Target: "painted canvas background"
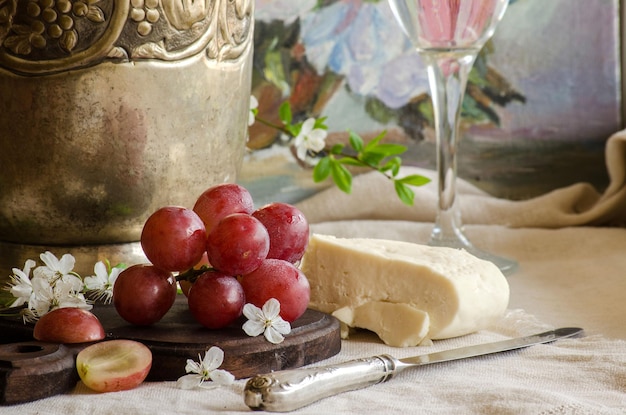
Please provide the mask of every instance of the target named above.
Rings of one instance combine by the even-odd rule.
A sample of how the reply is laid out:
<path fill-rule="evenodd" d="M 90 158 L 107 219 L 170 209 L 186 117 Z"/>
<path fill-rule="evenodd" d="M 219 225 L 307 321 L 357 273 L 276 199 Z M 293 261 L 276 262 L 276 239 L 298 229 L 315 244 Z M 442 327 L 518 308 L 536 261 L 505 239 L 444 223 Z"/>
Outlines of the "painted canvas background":
<path fill-rule="evenodd" d="M 619 20 L 619 0 L 512 0 L 503 20 L 476 62 L 463 106 L 463 136 L 459 153 L 459 175 L 496 196 L 518 199 L 529 197 L 579 181 L 587 181 L 602 189 L 607 182 L 604 160 L 604 144 L 609 135 L 622 128 Z M 253 94 L 258 98 L 260 114 L 267 119 L 277 118 L 277 107 L 284 100 L 290 100 L 296 117 L 326 116 L 332 142 L 345 140 L 347 128 L 354 130 L 366 137 L 372 137 L 387 129 L 389 140 L 407 145 L 410 149 L 404 159 L 405 164 L 434 168 L 434 135 L 426 74 L 423 63 L 395 23 L 385 0 L 256 0 L 255 56 Z M 309 170 L 298 164 L 291 148 L 284 145 L 276 131 L 256 123 L 250 130 L 250 148 L 240 178 L 259 202 L 275 200 L 294 202 L 330 184 L 313 185 Z"/>

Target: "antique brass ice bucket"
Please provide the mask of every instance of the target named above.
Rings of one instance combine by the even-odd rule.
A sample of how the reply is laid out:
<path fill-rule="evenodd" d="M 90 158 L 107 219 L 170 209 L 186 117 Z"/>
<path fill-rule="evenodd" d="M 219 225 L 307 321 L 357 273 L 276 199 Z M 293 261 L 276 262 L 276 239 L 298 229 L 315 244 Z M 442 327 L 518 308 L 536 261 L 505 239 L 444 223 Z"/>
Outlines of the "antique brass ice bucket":
<path fill-rule="evenodd" d="M 6 276 L 12 267 L 22 267 L 26 258 L 36 259 L 47 248 L 59 255 L 68 252 L 77 256 L 78 272 L 91 273 L 96 260 L 105 258 L 128 263 L 144 259 L 137 242 L 145 219 L 158 207 L 171 204 L 191 206 L 201 191 L 215 183 L 235 180 L 242 162 L 247 134 L 251 75 L 254 0 L 0 0 L 0 271 Z"/>

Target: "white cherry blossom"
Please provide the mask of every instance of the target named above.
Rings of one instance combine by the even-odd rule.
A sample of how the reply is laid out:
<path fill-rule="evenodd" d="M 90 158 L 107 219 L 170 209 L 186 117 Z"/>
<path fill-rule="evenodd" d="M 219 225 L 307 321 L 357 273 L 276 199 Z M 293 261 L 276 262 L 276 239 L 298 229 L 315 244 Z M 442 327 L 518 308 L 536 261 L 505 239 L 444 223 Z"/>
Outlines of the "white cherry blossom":
<path fill-rule="evenodd" d="M 15 297 L 15 301 L 9 307 L 18 307 L 28 303 L 33 293 L 33 289 L 30 277 L 31 269 L 36 266 L 36 262 L 28 258 L 25 262 L 23 270 L 16 268 L 12 268 L 13 274 L 10 278 L 9 291 Z"/>
<path fill-rule="evenodd" d="M 75 286 L 72 282 L 57 280 L 54 284 L 50 284 L 46 279 L 39 277 L 32 278 L 33 294 L 28 304 L 29 311 L 28 315 L 33 317 L 38 318 L 53 310 L 58 308 L 71 307 L 90 310 L 92 305 L 88 304 L 84 296 Z"/>
<path fill-rule="evenodd" d="M 321 128 L 315 128 L 316 118 L 308 118 L 302 125 L 300 132 L 295 138 L 294 143 L 296 150 L 297 157 L 302 161 L 306 161 L 306 155 L 309 150 L 317 153 L 323 150 L 325 146 L 325 142 L 327 135 L 327 131 Z"/>
<path fill-rule="evenodd" d="M 212 346 L 205 354 L 204 359 L 199 354 L 197 362 L 188 358 L 185 369 L 188 374 L 181 377 L 177 380 L 177 387 L 181 389 L 208 388 L 216 387 L 222 385 L 229 385 L 233 383 L 235 378 L 231 373 L 225 370 L 217 369 L 222 365 L 224 357 L 224 351 L 218 347 Z M 206 381 L 213 381 L 213 385 L 207 385 Z"/>
<path fill-rule="evenodd" d="M 69 254 L 63 255 L 60 260 L 53 254 L 48 251 L 41 254 L 40 258 L 44 265 L 38 266 L 35 261 L 30 259 L 26 261 L 23 270 L 13 268 L 13 274 L 10 278 L 10 282 L 7 288 L 15 299 L 9 306 L 17 308 L 23 307 L 19 312 L 25 322 L 33 322 L 50 311 L 58 308 L 71 307 L 89 310 L 93 306 L 88 303 L 83 294 L 84 284 L 82 280 L 73 270 L 75 260 L 73 256 Z"/>
<path fill-rule="evenodd" d="M 45 264 L 34 269 L 33 274 L 35 278 L 46 278 L 52 285 L 59 279 L 71 283 L 76 289 L 76 291 L 81 291 L 83 283 L 81 279 L 77 277 L 73 270 L 75 263 L 75 258 L 70 254 L 64 254 L 59 260 L 54 254 L 47 250 L 45 253 L 40 254 L 40 259 Z"/>
<path fill-rule="evenodd" d="M 284 339 L 284 335 L 289 334 L 291 330 L 291 325 L 280 317 L 280 304 L 278 300 L 271 298 L 265 303 L 261 309 L 249 303 L 244 306 L 243 313 L 249 320 L 241 327 L 248 335 L 254 337 L 263 334 L 268 341 L 275 344 L 281 343 Z"/>
<path fill-rule="evenodd" d="M 89 292 L 90 298 L 97 300 L 101 300 L 106 304 L 110 303 L 112 299 L 112 292 L 113 286 L 117 278 L 123 269 L 119 267 L 114 267 L 108 270 L 106 265 L 101 260 L 94 265 L 94 275 L 85 277 L 84 280 L 85 287 Z"/>

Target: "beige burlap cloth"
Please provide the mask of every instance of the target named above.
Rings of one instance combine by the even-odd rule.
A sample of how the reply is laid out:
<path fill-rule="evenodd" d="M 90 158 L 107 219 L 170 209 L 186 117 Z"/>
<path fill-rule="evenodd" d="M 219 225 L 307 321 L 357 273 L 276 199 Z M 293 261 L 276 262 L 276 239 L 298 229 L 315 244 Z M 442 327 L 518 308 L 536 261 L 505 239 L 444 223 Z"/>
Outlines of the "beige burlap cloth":
<path fill-rule="evenodd" d="M 610 137 L 606 146 L 606 165 L 611 185 L 601 194 L 588 183 L 577 183 L 525 201 L 513 201 L 491 197 L 463 180 L 458 181 L 457 189 L 460 196 L 460 206 L 464 224 L 497 224 L 512 227 L 535 227 L 556 228 L 581 225 L 626 225 L 626 131 L 621 131 Z M 435 179 L 425 186 L 416 189 L 415 205 L 409 207 L 400 202 L 388 180 L 378 173 L 372 172 L 355 178 L 352 194 L 348 195 L 332 187 L 298 204 L 311 223 L 343 220 L 366 219 L 388 219 L 421 222 L 430 222 L 434 221 L 437 196 Z M 414 168 L 405 168 L 403 174 L 421 174 L 434 179 L 433 171 Z"/>

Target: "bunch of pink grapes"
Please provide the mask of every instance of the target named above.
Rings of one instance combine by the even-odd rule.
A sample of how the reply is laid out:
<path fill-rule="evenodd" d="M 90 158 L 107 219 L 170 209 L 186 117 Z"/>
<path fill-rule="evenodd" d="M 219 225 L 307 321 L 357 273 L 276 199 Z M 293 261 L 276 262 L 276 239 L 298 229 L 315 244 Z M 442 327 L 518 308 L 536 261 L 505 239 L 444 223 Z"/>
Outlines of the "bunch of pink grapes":
<path fill-rule="evenodd" d="M 243 306 L 249 302 L 261 308 L 271 297 L 277 299 L 281 305 L 280 316 L 287 321 L 293 322 L 304 313 L 308 305 L 310 294 L 309 281 L 297 266 L 305 251 L 309 240 L 309 226 L 304 214 L 293 205 L 277 202 L 255 209 L 251 194 L 243 186 L 228 183 L 211 187 L 200 195 L 192 209 L 176 206 L 161 207 L 145 221 L 141 236 L 141 246 L 150 263 L 131 266 L 120 274 L 113 289 L 113 303 L 119 315 L 132 324 L 149 325 L 159 321 L 173 305 L 177 294 L 176 274 L 186 295 L 191 314 L 203 326 L 213 329 L 223 328 L 235 322 L 242 314 Z M 192 274 L 189 279 L 179 277 Z"/>

